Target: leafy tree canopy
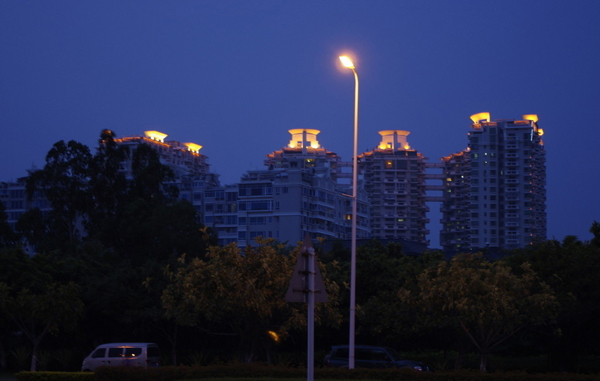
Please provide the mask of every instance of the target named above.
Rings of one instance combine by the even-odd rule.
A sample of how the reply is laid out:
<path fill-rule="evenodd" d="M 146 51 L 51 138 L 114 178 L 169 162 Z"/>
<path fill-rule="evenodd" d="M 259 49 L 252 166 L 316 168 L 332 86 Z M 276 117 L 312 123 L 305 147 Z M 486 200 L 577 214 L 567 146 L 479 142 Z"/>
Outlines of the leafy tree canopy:
<path fill-rule="evenodd" d="M 481 354 L 480 370 L 485 371 L 487 367 L 487 356 L 494 348 L 520 330 L 529 325 L 541 325 L 551 323 L 556 316 L 559 306 L 553 291 L 547 284 L 541 282 L 529 264 L 522 264 L 520 271 L 520 275 L 516 275 L 509 266 L 502 262 L 489 262 L 480 254 L 466 254 L 457 256 L 449 262 L 440 262 L 436 268 L 427 270 L 418 277 L 418 288 L 416 292 L 404 289 L 400 289 L 399 296 L 404 302 L 416 306 L 423 312 L 422 319 L 425 324 L 444 324 L 449 320 L 455 322 Z"/>
<path fill-rule="evenodd" d="M 213 334 L 237 335 L 240 340 L 239 347 L 243 361 L 250 361 L 256 354 L 258 344 L 267 347 L 270 340 L 266 331 L 276 331 L 280 337 L 285 336 L 289 328 L 305 326 L 306 320 L 303 306 L 287 303 L 285 297 L 295 263 L 295 257 L 282 255 L 283 245 L 273 245 L 273 240 L 259 240 L 260 245 L 256 247 L 247 247 L 243 254 L 234 244 L 223 247 L 211 247 L 206 260 L 197 258 L 187 263 L 181 257 L 181 267 L 170 273 L 172 282 L 163 292 L 162 301 L 167 315 L 182 324 L 203 327 L 211 330 Z M 338 293 L 337 285 L 330 282 L 325 282 L 330 301 L 326 303 L 319 303 L 316 313 L 317 322 L 338 325 L 341 318 L 335 307 Z"/>

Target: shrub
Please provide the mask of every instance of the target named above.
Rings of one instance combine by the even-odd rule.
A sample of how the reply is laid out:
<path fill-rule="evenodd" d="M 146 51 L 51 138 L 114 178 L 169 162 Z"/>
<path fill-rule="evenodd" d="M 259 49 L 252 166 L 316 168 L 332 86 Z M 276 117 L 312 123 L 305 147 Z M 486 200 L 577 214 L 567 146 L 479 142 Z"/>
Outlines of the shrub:
<path fill-rule="evenodd" d="M 76 372 L 21 372 L 16 374 L 17 381 L 94 381 L 96 376 L 92 373 Z"/>

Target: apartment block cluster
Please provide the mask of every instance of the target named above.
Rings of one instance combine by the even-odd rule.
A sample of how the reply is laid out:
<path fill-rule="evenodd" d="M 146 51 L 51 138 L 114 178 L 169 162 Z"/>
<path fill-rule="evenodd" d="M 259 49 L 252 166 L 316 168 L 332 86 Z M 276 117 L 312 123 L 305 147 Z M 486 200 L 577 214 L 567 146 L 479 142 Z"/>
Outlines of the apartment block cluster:
<path fill-rule="evenodd" d="M 429 163 L 424 155 L 408 144 L 409 131 L 399 130 L 379 131 L 380 141 L 376 148 L 358 155 L 359 172 L 357 230 L 357 240 L 376 239 L 428 247 L 428 213 L 431 203 L 441 205 L 440 245 L 446 252 L 458 252 L 492 248 L 509 250 L 523 247 L 546 238 L 545 152 L 537 115 L 525 115 L 519 120 L 492 120 L 488 112 L 472 115 L 467 148 L 442 158 L 436 163 Z M 206 156 L 200 153 L 201 145 L 167 140 L 167 135 L 157 131 L 146 131 L 144 135 L 115 139 L 128 149 L 130 159 L 122 163 L 125 174 L 130 174 L 132 153 L 142 143 L 156 148 L 163 162 L 174 170 L 181 198 L 193 204 L 204 224 L 216 230 L 220 246 L 234 242 L 241 247 L 254 244 L 256 236 L 271 237 L 293 245 L 302 240 L 306 234 L 331 240 L 351 240 L 352 213 L 351 163 L 342 161 L 339 155 L 322 147 L 317 138 L 320 131 L 313 129 L 291 129 L 289 144 L 266 155 L 264 170 L 248 170 L 236 184 L 221 185 L 217 174 L 211 172 Z M 19 216 L 31 206 L 26 198 L 23 183 L 1 183 L 0 196 L 6 207 L 9 223 L 14 225 Z"/>

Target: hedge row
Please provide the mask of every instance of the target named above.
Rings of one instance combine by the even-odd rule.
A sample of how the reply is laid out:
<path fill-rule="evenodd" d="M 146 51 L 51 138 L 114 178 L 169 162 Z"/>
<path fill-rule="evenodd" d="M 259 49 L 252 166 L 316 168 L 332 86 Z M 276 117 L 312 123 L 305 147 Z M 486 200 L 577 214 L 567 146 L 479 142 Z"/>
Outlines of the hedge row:
<path fill-rule="evenodd" d="M 96 376 L 94 373 L 74 372 L 21 372 L 16 374 L 16 379 L 19 381 L 96 381 Z"/>
<path fill-rule="evenodd" d="M 147 369 L 134 367 L 106 367 L 98 369 L 95 373 L 65 372 L 21 372 L 16 375 L 18 381 L 167 381 L 186 380 L 251 378 L 256 379 L 306 379 L 306 369 L 250 364 L 231 364 L 214 366 L 171 366 Z M 600 381 L 600 375 L 592 375 L 565 373 L 547 373 L 529 374 L 525 372 L 512 372 L 484 373 L 470 370 L 435 372 L 420 372 L 408 369 L 349 369 L 317 368 L 313 377 L 317 380 L 370 380 L 393 381 L 402 380 L 415 381 Z"/>

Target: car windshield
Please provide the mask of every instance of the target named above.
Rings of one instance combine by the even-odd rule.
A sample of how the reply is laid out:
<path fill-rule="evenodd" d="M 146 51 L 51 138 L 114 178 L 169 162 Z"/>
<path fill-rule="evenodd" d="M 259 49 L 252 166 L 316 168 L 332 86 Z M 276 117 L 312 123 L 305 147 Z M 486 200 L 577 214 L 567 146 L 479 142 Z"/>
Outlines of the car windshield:
<path fill-rule="evenodd" d="M 395 350 L 391 348 L 387 348 L 388 353 L 393 357 L 394 361 L 401 360 L 402 358 Z"/>

